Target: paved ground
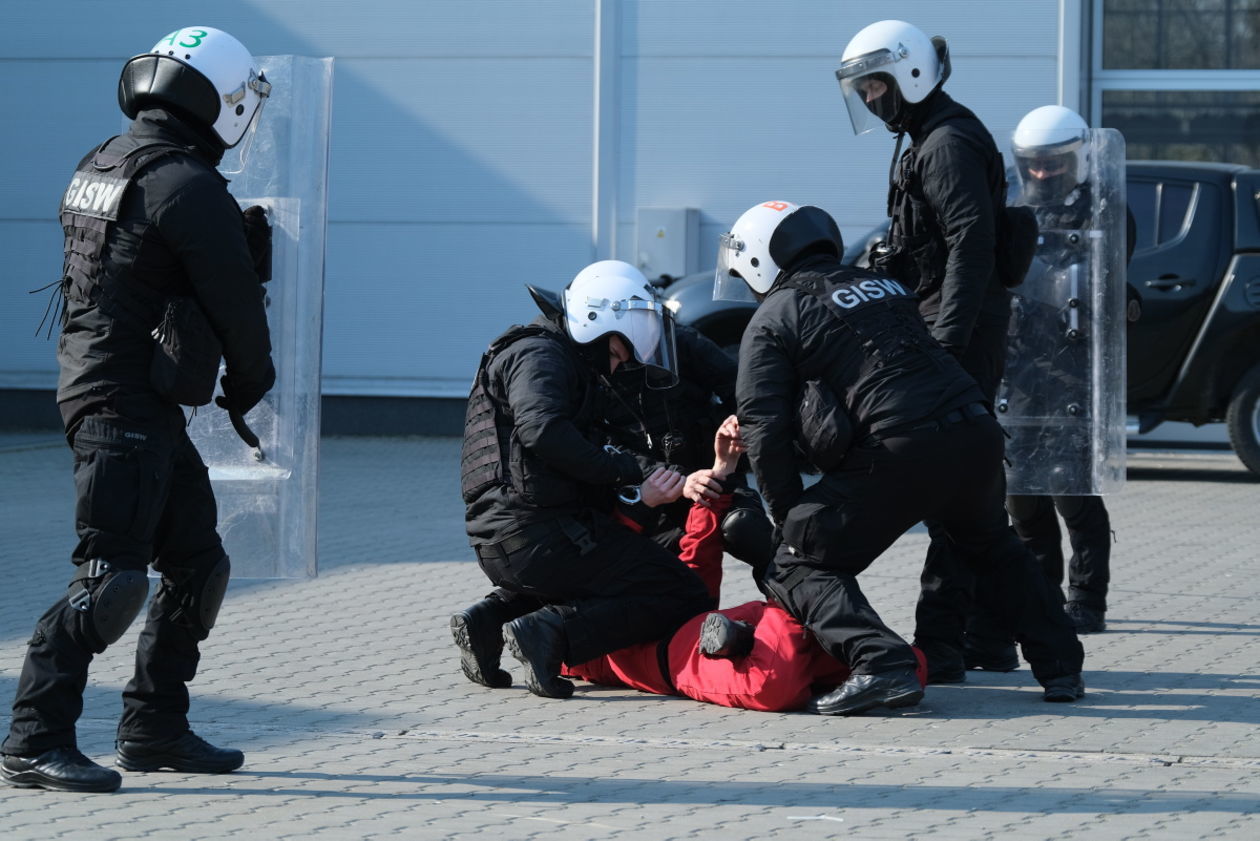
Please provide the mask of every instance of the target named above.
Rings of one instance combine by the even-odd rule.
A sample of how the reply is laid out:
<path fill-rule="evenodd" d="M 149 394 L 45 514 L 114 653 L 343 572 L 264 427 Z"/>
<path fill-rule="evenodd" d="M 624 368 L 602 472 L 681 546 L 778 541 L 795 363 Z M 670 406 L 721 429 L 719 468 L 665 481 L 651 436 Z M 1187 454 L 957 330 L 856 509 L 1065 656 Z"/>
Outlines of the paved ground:
<path fill-rule="evenodd" d="M 537 700 L 520 687 L 487 691 L 461 678 L 447 628 L 448 615 L 487 589 L 465 546 L 457 490 L 458 442 L 452 439 L 328 439 L 323 442 L 319 578 L 299 581 L 234 581 L 194 686 L 194 726 L 205 736 L 246 750 L 245 769 L 225 777 L 128 773 L 116 795 L 76 795 L 0 788 L 0 824 L 5 841 L 54 838 L 175 839 L 566 838 L 671 838 L 1052 839 L 1260 839 L 1260 485 L 1230 453 L 1133 454 L 1128 486 L 1111 504 L 1116 542 L 1108 633 L 1086 637 L 1088 697 L 1074 706 L 1044 705 L 1027 669 L 1006 675 L 971 673 L 965 686 L 931 687 L 923 704 L 904 714 L 839 718 L 746 712 L 604 688 L 584 688 L 568 701 Z M 70 459 L 64 444 L 45 434 L 0 436 L 0 709 L 10 700 L 32 623 L 66 583 L 73 540 Z M 85 753 L 109 763 L 121 688 L 128 677 L 135 629 L 95 663 L 79 737 Z M 863 578 L 865 588 L 891 626 L 908 635 L 926 535 L 911 532 Z M 726 604 L 755 596 L 739 565 L 730 565 Z"/>

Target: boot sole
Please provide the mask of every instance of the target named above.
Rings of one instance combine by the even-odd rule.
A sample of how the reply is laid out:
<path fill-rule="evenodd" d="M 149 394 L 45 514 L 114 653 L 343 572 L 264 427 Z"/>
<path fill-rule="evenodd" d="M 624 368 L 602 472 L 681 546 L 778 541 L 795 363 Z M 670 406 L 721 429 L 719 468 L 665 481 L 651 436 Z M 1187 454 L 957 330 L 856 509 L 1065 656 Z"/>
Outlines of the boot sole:
<path fill-rule="evenodd" d="M 500 669 L 495 670 L 507 676 L 505 681 L 494 681 L 487 677 L 487 672 L 483 670 L 472 644 L 472 637 L 466 616 L 462 614 L 456 614 L 451 617 L 450 624 L 452 635 L 457 646 L 461 652 L 461 670 L 467 679 L 475 683 L 490 688 L 507 688 L 511 686 L 511 680 L 510 675 Z"/>
<path fill-rule="evenodd" d="M 571 697 L 573 693 L 573 684 L 556 677 L 555 682 L 559 688 L 555 691 L 549 691 L 542 684 L 530 659 L 525 653 L 510 624 L 504 627 L 504 641 L 507 648 L 514 658 L 521 662 L 525 669 L 525 681 L 530 692 L 541 697 L 564 699 Z"/>
<path fill-rule="evenodd" d="M 118 790 L 121 785 L 121 777 L 116 782 L 104 783 L 74 783 L 49 777 L 37 771 L 12 772 L 5 769 L 0 771 L 0 776 L 10 785 L 17 788 L 40 788 L 50 790 L 83 793 L 110 793 Z"/>

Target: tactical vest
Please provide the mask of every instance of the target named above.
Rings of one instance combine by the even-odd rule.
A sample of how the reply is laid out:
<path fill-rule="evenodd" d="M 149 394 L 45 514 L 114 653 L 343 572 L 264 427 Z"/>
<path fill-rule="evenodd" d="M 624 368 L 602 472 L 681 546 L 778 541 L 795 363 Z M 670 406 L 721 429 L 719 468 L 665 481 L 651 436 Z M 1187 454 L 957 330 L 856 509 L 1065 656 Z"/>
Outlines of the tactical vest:
<path fill-rule="evenodd" d="M 547 335 L 549 331 L 537 325 L 515 325 L 494 341 L 483 355 L 468 399 L 461 455 L 461 492 L 463 500 L 468 505 L 490 487 L 506 484 L 508 473 L 505 468 L 510 456 L 511 425 L 500 410 L 490 391 L 489 368 L 496 356 L 514 342 L 530 336 Z"/>
<path fill-rule="evenodd" d="M 102 268 L 102 255 L 129 188 L 145 167 L 168 154 L 187 153 L 185 147 L 165 142 L 146 143 L 119 153 L 106 150 L 114 138 L 82 158 L 62 198 L 59 217 L 64 231 L 64 261 L 60 289 L 62 297 L 61 320 L 63 332 L 59 353 L 64 368 L 59 400 L 84 392 L 97 380 L 107 381 L 118 373 L 104 370 L 119 342 L 145 342 L 147 351 L 152 342 L 149 332 L 159 323 L 167 296 L 123 277 L 112 277 Z M 125 326 L 121 335 L 114 325 L 119 321 Z M 147 375 L 147 368 L 127 375 Z"/>
<path fill-rule="evenodd" d="M 145 166 L 168 154 L 187 151 L 179 145 L 161 142 L 141 145 L 118 156 L 104 151 L 111 141 L 107 141 L 80 161 L 63 197 L 60 208 L 60 219 L 65 236 L 62 290 L 68 301 L 97 305 L 103 298 L 117 306 L 123 316 L 132 315 L 152 324 L 155 307 L 161 307 L 164 296 L 134 284 L 124 285 L 105 278 L 101 271 L 101 256 L 111 227 L 116 222 L 126 190 Z"/>

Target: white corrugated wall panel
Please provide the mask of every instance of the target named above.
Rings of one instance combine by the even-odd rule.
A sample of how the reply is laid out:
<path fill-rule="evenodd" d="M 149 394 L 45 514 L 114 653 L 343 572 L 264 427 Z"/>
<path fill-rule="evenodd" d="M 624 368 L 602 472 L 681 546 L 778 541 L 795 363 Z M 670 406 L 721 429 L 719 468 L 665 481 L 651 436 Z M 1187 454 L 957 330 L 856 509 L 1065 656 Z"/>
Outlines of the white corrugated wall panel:
<path fill-rule="evenodd" d="M 331 393 L 450 395 L 465 392 L 481 348 L 508 323 L 533 316 L 523 283 L 558 289 L 591 259 L 594 0 L 220 0 L 211 6 L 193 0 L 61 1 L 0 3 L 0 111 L 21 118 L 0 122 L 4 199 L 0 206 L 0 247 L 5 255 L 4 305 L 0 307 L 0 387 L 51 387 L 56 378 L 52 344 L 32 337 L 46 299 L 25 292 L 57 278 L 61 260 L 55 205 L 73 164 L 89 145 L 120 129 L 114 87 L 121 62 L 176 27 L 201 22 L 231 31 L 258 53 L 336 56 L 325 321 L 325 389 Z M 956 68 L 948 89 L 986 121 L 1002 146 L 1023 112 L 1055 99 L 1058 0 L 906 0 L 897 4 L 853 1 L 623 0 L 616 20 L 620 38 L 615 187 L 618 254 L 632 257 L 637 207 L 698 207 L 701 211 L 701 261 L 712 262 L 715 235 L 748 205 L 772 196 L 819 203 L 835 214 L 850 237 L 880 220 L 891 140 L 884 132 L 853 138 L 833 73 L 847 38 L 868 23 L 892 13 L 949 38 Z"/>
<path fill-rule="evenodd" d="M 1027 110 L 1055 101 L 1057 78 L 1058 0 L 984 0 L 965 3 L 946 0 L 913 0 L 896 4 L 802 0 L 773 4 L 693 0 L 684 4 L 650 0 L 635 0 L 622 6 L 621 179 L 618 192 L 618 255 L 633 260 L 637 207 L 699 207 L 701 266 L 713 264 L 717 237 L 749 206 L 772 198 L 817 204 L 833 214 L 848 239 L 860 236 L 884 219 L 888 170 L 894 147 L 893 136 L 882 130 L 854 137 L 834 72 L 847 41 L 867 24 L 891 15 L 913 22 L 929 34 L 944 34 L 950 46 L 954 72 L 945 88 L 986 123 L 1004 154 L 1014 126 Z"/>

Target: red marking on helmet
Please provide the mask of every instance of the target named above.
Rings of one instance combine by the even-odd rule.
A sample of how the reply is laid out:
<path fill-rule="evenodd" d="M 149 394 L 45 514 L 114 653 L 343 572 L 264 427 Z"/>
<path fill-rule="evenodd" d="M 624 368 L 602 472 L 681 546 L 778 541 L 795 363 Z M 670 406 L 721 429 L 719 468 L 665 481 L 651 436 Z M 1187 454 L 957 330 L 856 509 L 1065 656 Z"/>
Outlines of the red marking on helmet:
<path fill-rule="evenodd" d="M 789 207 L 789 203 L 778 201 L 772 201 L 763 204 L 762 206 L 778 211 L 784 211 Z"/>

